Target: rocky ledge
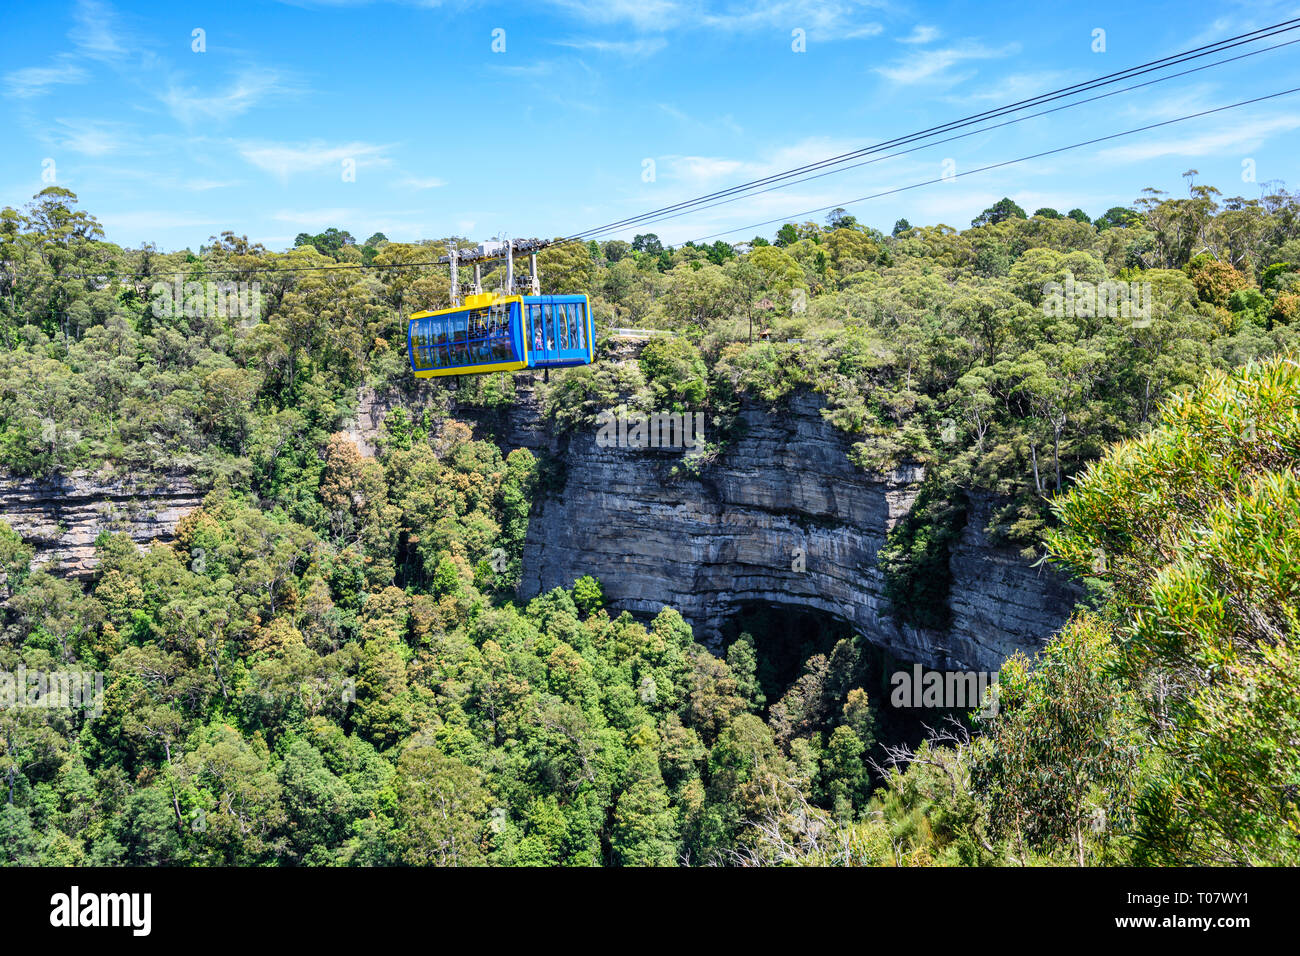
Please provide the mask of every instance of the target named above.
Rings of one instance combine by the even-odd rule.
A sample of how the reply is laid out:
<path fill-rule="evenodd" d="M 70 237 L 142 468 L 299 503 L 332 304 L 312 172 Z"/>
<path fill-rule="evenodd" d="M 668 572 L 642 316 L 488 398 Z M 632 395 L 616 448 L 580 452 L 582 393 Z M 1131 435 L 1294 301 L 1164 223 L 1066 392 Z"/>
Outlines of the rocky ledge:
<path fill-rule="evenodd" d="M 36 549 L 34 565 L 56 561 L 63 572 L 84 578 L 95 568 L 94 542 L 102 531 L 124 532 L 140 546 L 155 540 L 172 540 L 178 519 L 202 502 L 202 496 L 188 476 L 181 474 L 146 479 L 100 476 L 82 471 L 45 479 L 0 478 L 0 517 Z"/>

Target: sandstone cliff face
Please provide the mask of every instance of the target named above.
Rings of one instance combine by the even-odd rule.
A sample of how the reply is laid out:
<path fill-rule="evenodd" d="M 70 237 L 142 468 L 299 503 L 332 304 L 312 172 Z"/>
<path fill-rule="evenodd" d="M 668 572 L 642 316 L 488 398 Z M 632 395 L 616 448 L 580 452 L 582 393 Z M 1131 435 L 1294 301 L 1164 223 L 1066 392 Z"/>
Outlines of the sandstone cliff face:
<path fill-rule="evenodd" d="M 670 477 L 681 452 L 598 447 L 593 428 L 559 443 L 542 419 L 527 375 L 520 375 L 514 404 L 497 410 L 455 409 L 443 384 L 380 397 L 364 390 L 349 433 L 367 454 L 387 412 L 400 405 L 417 414 L 428 406 L 447 409 L 508 449 L 522 447 L 559 456 L 567 479 L 562 493 L 537 501 L 526 541 L 520 597 L 526 599 L 588 573 L 600 577 L 612 610 L 652 615 L 668 604 L 679 609 L 704 641 L 717 642 L 726 621 L 740 606 L 753 603 L 817 610 L 853 624 L 863 636 L 899 657 L 939 668 L 993 670 L 1015 649 L 1033 651 L 1063 623 L 1079 592 L 1053 570 L 1032 567 L 1013 549 L 996 546 L 983 533 L 993 502 L 977 498 L 950 560 L 952 625 L 941 631 L 902 626 L 886 595 L 876 558 L 889 530 L 912 506 L 923 473 L 917 468 L 874 479 L 848 462 L 849 439 L 821 419 L 818 396 L 795 397 L 788 410 L 775 414 L 754 406 L 742 410 L 742 436 L 696 479 Z M 37 549 L 37 564 L 56 559 L 65 572 L 85 577 L 94 568 L 93 540 L 104 530 L 125 532 L 139 544 L 172 538 L 178 518 L 201 503 L 202 495 L 185 475 L 147 481 L 76 473 L 48 480 L 0 479 L 0 516 Z"/>
<path fill-rule="evenodd" d="M 1056 569 L 1045 566 L 1036 567 L 1020 556 L 1018 549 L 992 544 L 984 530 L 991 518 L 994 501 L 978 497 L 972 500 L 963 534 L 952 551 L 949 564 L 954 580 L 948 603 L 954 616 L 947 635 L 951 644 L 969 649 L 974 658 L 985 663 L 1005 660 L 1014 650 L 1032 651 L 1064 623 L 1074 605 L 1082 597 L 1082 590 Z"/>
<path fill-rule="evenodd" d="M 82 471 L 47 479 L 0 479 L 0 517 L 36 549 L 34 566 L 56 559 L 62 572 L 81 577 L 89 575 L 95 566 L 94 541 L 102 531 L 125 532 L 140 546 L 155 540 L 171 541 L 179 518 L 202 502 L 202 495 L 185 474 L 158 479 L 140 480 L 129 477 L 103 478 Z"/>
<path fill-rule="evenodd" d="M 900 658 L 952 669 L 994 670 L 1014 649 L 1034 650 L 1063 622 L 1075 600 L 1074 589 L 1053 572 L 1033 568 L 1013 550 L 993 546 L 984 534 L 991 503 L 975 500 L 967 526 L 952 555 L 951 627 L 940 632 L 901 625 L 887 598 L 876 558 L 889 530 L 910 508 L 919 490 L 920 469 L 908 469 L 874 480 L 848 462 L 848 438 L 821 419 L 819 398 L 795 397 L 788 412 L 774 415 L 753 406 L 743 411 L 743 436 L 696 480 L 668 477 L 681 452 L 598 447 L 593 431 L 574 435 L 563 455 L 567 480 L 561 495 L 539 501 L 527 537 L 520 595 L 526 598 L 589 573 L 601 579 L 611 608 L 652 615 L 668 604 L 678 608 L 705 641 L 717 641 L 726 619 L 745 603 L 814 609 L 851 623 L 863 636 Z"/>

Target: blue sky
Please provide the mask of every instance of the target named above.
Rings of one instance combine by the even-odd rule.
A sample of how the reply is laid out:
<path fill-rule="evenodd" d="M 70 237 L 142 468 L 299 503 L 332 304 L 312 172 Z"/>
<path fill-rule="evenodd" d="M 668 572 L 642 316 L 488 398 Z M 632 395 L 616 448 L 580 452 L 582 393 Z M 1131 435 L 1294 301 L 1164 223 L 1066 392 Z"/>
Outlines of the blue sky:
<path fill-rule="evenodd" d="M 392 239 L 564 235 L 1300 15 L 1297 3 L 917 3 L 785 0 L 697 3 L 674 0 L 536 0 L 532 3 L 311 1 L 195 4 L 62 0 L 6 5 L 0 45 L 0 205 L 21 206 L 49 181 L 71 188 L 119 244 L 194 248 L 226 228 L 280 249 L 300 233 L 338 225 L 361 239 L 379 230 Z M 961 178 L 850 207 L 860 220 L 888 231 L 897 218 L 959 227 L 1004 194 L 1027 208 L 1080 206 L 1094 216 L 1152 186 L 1183 194 L 1188 167 L 1229 195 L 1258 196 L 1260 183 L 1276 179 L 1300 189 L 1300 93 L 1009 168 Z M 1299 43 L 1155 86 L 646 227 L 674 244 L 912 183 L 972 168 L 1300 85 Z M 204 30 L 205 52 L 194 52 L 193 30 Z M 1096 29 L 1105 30 L 1105 52 L 1092 50 Z M 794 30 L 803 30 L 806 51 L 794 52 Z M 504 30 L 504 53 L 492 50 L 496 30 Z M 776 226 L 730 233 L 738 241 Z"/>

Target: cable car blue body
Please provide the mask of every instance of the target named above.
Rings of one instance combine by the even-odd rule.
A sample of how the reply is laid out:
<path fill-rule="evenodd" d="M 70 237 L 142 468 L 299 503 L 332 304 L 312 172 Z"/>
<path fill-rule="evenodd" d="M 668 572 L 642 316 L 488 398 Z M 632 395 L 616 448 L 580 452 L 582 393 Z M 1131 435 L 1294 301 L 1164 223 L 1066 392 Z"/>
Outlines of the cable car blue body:
<path fill-rule="evenodd" d="M 419 378 L 563 367 L 592 363 L 594 354 L 593 327 L 587 295 L 524 295 L 506 296 L 490 293 L 468 296 L 463 306 L 412 314 L 408 328 L 408 356 L 413 374 Z"/>

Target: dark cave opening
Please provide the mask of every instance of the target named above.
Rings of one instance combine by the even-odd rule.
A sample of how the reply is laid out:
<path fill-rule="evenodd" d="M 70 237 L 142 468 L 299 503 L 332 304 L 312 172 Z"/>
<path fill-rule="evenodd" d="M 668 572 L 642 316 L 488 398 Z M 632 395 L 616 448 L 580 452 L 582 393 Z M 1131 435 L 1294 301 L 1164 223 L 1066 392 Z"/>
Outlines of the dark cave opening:
<path fill-rule="evenodd" d="M 881 744 L 918 746 L 928 735 L 927 727 L 938 729 L 950 715 L 968 727 L 967 711 L 938 708 L 894 707 L 890 701 L 894 687 L 890 679 L 899 672 L 913 673 L 913 661 L 895 656 L 856 632 L 851 624 L 819 610 L 750 602 L 738 605 L 721 632 L 725 649 L 746 633 L 753 637 L 758 665 L 758 679 L 766 700 L 763 718 L 802 675 L 808 660 L 818 653 L 830 658 L 839 641 L 848 641 L 856 652 L 854 665 L 846 676 L 846 690 L 859 687 L 866 691 L 875 719 L 876 758 L 883 758 Z M 843 701 L 841 695 L 828 719 L 834 724 Z"/>

